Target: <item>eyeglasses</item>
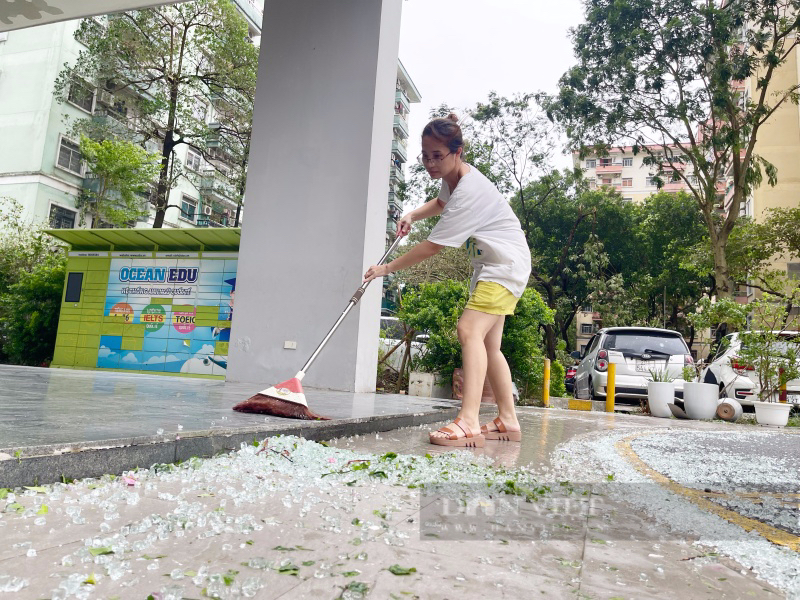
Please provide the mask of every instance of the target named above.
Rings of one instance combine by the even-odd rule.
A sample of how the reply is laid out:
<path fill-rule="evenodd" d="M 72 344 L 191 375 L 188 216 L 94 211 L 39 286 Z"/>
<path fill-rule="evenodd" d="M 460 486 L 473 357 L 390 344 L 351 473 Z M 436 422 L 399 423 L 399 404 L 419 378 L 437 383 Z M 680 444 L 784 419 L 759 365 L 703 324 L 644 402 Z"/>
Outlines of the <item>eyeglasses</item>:
<path fill-rule="evenodd" d="M 454 153 L 450 152 L 442 156 L 426 158 L 421 153 L 417 158 L 417 162 L 424 167 L 426 163 L 429 162 L 436 164 L 439 164 L 444 158 Z"/>

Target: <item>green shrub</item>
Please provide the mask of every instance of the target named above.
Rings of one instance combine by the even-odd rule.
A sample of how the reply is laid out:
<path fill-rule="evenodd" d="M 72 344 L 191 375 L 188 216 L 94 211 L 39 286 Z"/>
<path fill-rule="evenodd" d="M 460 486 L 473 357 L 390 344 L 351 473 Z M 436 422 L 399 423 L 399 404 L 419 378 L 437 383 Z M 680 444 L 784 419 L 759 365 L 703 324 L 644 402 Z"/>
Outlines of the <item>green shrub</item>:
<path fill-rule="evenodd" d="M 440 373 L 445 379 L 452 381 L 453 370 L 461 366 L 461 350 L 457 336 L 457 323 L 468 299 L 469 291 L 467 283 L 449 280 L 435 283 L 425 283 L 404 294 L 398 318 L 417 330 L 426 330 L 430 334 L 426 352 L 420 361 L 419 367 L 427 371 Z M 537 385 L 541 388 L 543 359 L 541 325 L 553 322 L 553 311 L 547 307 L 538 292 L 528 288 L 519 301 L 514 315 L 506 318 L 502 344 L 502 350 L 508 361 L 513 380 L 517 382 L 522 397 L 529 395 Z M 563 368 L 560 382 L 563 389 Z"/>
<path fill-rule="evenodd" d="M 66 268 L 64 255 L 53 255 L 42 263 L 34 267 L 32 272 L 21 272 L 17 282 L 9 286 L 8 291 L 0 296 L 0 340 L 3 352 L 10 363 L 36 366 L 49 363 L 52 359 L 55 343 Z"/>

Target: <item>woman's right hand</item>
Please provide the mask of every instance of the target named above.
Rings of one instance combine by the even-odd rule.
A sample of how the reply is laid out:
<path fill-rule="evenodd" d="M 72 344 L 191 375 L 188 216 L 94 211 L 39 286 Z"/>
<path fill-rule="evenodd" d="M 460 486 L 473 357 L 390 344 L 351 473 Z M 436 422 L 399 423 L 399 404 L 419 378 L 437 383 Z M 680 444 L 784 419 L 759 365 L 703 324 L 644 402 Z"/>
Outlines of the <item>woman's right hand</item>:
<path fill-rule="evenodd" d="M 396 236 L 400 237 L 408 235 L 410 233 L 413 221 L 410 212 L 401 218 L 397 223 L 397 227 Z"/>

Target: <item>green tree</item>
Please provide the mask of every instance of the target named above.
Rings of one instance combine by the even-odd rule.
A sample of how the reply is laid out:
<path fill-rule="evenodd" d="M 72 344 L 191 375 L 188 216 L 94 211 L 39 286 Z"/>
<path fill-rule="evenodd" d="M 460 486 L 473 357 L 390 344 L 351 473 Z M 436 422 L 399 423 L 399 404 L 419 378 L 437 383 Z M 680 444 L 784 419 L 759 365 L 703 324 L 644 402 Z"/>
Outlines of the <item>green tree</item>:
<path fill-rule="evenodd" d="M 124 138 L 143 145 L 154 144 L 161 156 L 155 199 L 156 213 L 154 227 L 162 227 L 170 189 L 184 176 L 198 186 L 202 178 L 187 171 L 175 155 L 175 149 L 185 143 L 204 156 L 215 169 L 221 172 L 231 165 L 239 171 L 233 178 L 241 193 L 249 143 L 249 116 L 252 110 L 257 69 L 258 51 L 249 38 L 246 22 L 230 0 L 197 0 L 189 2 L 110 15 L 106 22 L 85 18 L 75 36 L 87 46 L 74 65 L 65 64 L 56 82 L 56 96 L 63 101 L 77 82 L 90 82 L 101 90 L 113 94 L 113 103 L 91 119 L 82 119 L 73 128 L 95 139 Z M 207 123 L 207 111 L 211 105 L 226 119 L 224 123 Z"/>
<path fill-rule="evenodd" d="M 31 223 L 25 216 L 20 204 L 11 198 L 0 198 L 0 361 L 21 364 L 39 365 L 50 360 L 54 347 L 63 284 L 66 258 L 62 247 L 42 231 L 44 224 Z"/>
<path fill-rule="evenodd" d="M 91 185 L 83 190 L 77 203 L 82 221 L 89 215 L 92 227 L 97 227 L 103 222 L 112 224 L 117 227 L 127 226 L 129 222 L 148 213 L 147 198 L 150 184 L 157 176 L 160 170 L 160 155 L 146 152 L 142 147 L 124 140 L 117 141 L 108 139 L 98 142 L 82 135 L 80 145 L 81 153 L 92 176 Z"/>
<path fill-rule="evenodd" d="M 734 0 L 723 3 L 693 0 L 596 0 L 586 4 L 586 21 L 574 30 L 572 36 L 578 63 L 561 78 L 559 94 L 547 103 L 548 114 L 565 125 L 572 147 L 583 155 L 589 151 L 602 153 L 612 145 L 632 146 L 635 153 L 642 152 L 659 185 L 673 181 L 684 182 L 700 209 L 708 233 L 713 260 L 714 292 L 718 297 L 731 297 L 733 291 L 726 249 L 744 201 L 766 174 L 770 185 L 776 182 L 776 168 L 754 152 L 760 129 L 783 104 L 798 101 L 797 84 L 780 89 L 776 75 L 794 53 L 800 19 L 799 0 Z M 718 210 L 724 190 L 719 187 L 730 176 L 733 192 L 722 216 Z M 752 96 L 745 87 L 752 78 Z"/>

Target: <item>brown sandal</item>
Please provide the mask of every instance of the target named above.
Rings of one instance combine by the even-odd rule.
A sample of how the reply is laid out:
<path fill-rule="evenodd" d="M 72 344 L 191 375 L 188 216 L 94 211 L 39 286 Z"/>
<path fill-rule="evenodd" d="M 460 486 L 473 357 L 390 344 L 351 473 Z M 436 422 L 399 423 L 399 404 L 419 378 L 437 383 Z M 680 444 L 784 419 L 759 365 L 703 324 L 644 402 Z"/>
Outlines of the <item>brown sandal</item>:
<path fill-rule="evenodd" d="M 436 445 L 459 447 L 484 447 L 485 443 L 484 435 L 480 434 L 474 435 L 468 427 L 460 425 L 464 421 L 458 417 L 452 422 L 462 431 L 458 431 L 446 426 L 439 429 L 437 431 L 447 434 L 447 438 L 430 435 L 430 443 Z"/>
<path fill-rule="evenodd" d="M 507 429 L 498 416 L 493 421 L 497 428 L 496 430 L 488 431 L 488 425 L 481 425 L 481 432 L 487 440 L 496 440 L 521 442 L 521 431 L 507 431 Z"/>

